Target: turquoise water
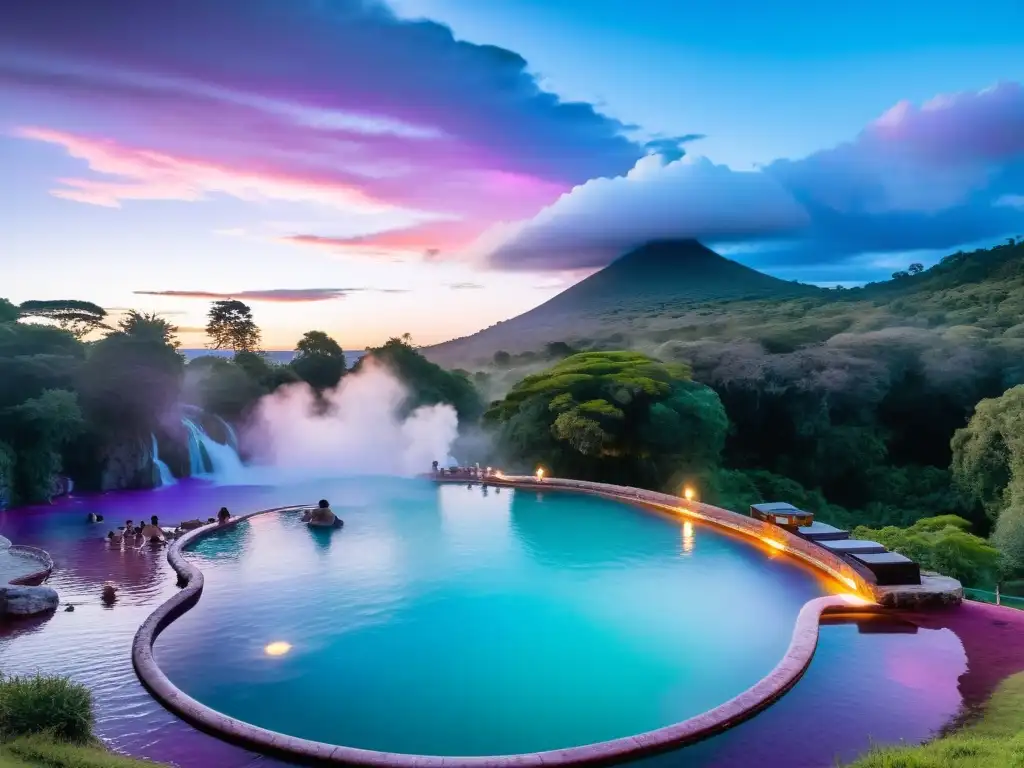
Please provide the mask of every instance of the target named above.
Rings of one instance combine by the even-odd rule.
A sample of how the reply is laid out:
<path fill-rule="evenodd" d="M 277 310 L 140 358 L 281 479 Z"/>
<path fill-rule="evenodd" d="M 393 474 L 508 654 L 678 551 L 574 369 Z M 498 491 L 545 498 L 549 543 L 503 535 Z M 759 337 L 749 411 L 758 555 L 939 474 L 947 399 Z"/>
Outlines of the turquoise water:
<path fill-rule="evenodd" d="M 694 716 L 740 693 L 770 671 L 786 650 L 799 607 L 830 588 L 804 567 L 706 527 L 588 496 L 445 486 L 416 481 L 374 480 L 335 484 L 297 497 L 328 495 L 347 525 L 338 532 L 311 531 L 293 513 L 265 515 L 199 542 L 189 556 L 206 573 L 206 590 L 197 607 L 173 624 L 157 642 L 157 658 L 173 682 L 196 699 L 231 716 L 295 736 L 358 747 L 410 753 L 462 755 L 501 754 L 568 747 L 638 733 Z M 288 652 L 274 656 L 265 652 L 270 643 L 289 643 Z"/>

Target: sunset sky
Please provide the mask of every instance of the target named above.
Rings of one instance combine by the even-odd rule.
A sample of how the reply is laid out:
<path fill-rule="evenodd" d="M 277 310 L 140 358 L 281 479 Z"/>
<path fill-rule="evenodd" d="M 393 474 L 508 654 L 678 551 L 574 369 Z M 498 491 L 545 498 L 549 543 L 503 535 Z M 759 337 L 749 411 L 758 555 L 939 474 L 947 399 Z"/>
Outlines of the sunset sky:
<path fill-rule="evenodd" d="M 250 303 L 268 349 L 289 349 L 306 329 L 322 329 L 353 350 L 408 332 L 422 345 L 466 334 L 529 309 L 637 244 L 659 237 L 697 237 L 743 262 L 785 278 L 832 285 L 879 279 L 915 260 L 930 264 L 947 252 L 1024 233 L 1024 6 L 1018 0 L 830 3 L 748 0 L 720 4 L 662 0 L 183 0 L 172 2 L 41 0 L 10 4 L 0 14 L 0 295 L 14 300 L 80 297 L 116 311 L 131 308 L 160 312 L 179 325 L 185 347 L 203 346 L 202 324 L 210 301 L 223 296 Z"/>

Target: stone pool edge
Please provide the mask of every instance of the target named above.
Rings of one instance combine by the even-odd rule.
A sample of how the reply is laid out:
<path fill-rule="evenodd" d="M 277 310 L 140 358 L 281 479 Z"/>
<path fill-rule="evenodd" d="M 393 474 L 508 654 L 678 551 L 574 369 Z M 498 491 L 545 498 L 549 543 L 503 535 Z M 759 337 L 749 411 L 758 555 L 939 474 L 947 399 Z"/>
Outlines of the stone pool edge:
<path fill-rule="evenodd" d="M 828 595 L 812 599 L 800 609 L 787 652 L 770 673 L 737 696 L 708 711 L 678 723 L 636 735 L 565 749 L 509 755 L 483 756 L 443 756 L 382 752 L 307 740 L 265 729 L 225 715 L 193 699 L 172 684 L 154 659 L 153 646 L 161 632 L 198 602 L 204 587 L 204 573 L 185 559 L 183 551 L 190 543 L 259 515 L 295 511 L 306 506 L 289 506 L 262 510 L 234 518 L 224 524 L 209 524 L 184 535 L 169 546 L 167 556 L 182 589 L 158 607 L 142 624 L 133 639 L 132 664 L 143 686 L 168 710 L 204 731 L 250 749 L 305 764 L 330 765 L 388 766 L 392 768 L 524 768 L 528 766 L 558 766 L 611 764 L 675 749 L 720 733 L 760 712 L 790 690 L 805 672 L 816 650 L 821 619 L 825 614 L 874 613 L 887 612 L 882 606 L 851 595 Z M 592 493 L 621 501 L 631 501 L 667 509 L 666 501 L 643 498 L 649 496 L 672 497 L 638 489 L 577 481 L 505 477 L 491 484 L 513 487 L 547 486 Z M 831 565 L 820 561 L 815 553 L 791 552 L 787 546 L 784 550 L 834 577 L 838 575 Z M 716 519 L 695 513 L 695 517 L 722 526 Z M 736 514 L 713 507 L 709 508 L 730 515 Z M 690 502 L 690 508 L 708 507 Z M 749 537 L 755 534 L 736 528 Z M 678 511 L 677 499 L 671 510 Z"/>
<path fill-rule="evenodd" d="M 37 571 L 11 579 L 6 584 L 13 586 L 37 586 L 47 579 L 52 572 L 54 565 L 52 558 L 47 551 L 38 548 L 25 545 L 12 545 L 6 551 L 19 553 L 37 561 L 41 564 L 42 568 Z"/>

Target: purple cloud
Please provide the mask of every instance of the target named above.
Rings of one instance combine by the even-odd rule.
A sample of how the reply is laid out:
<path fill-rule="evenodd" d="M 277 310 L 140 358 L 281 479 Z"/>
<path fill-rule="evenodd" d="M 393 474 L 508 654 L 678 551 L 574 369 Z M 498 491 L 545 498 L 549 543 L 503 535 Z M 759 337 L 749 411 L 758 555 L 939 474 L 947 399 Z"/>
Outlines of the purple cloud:
<path fill-rule="evenodd" d="M 106 142 L 109 154 L 156 152 L 175 169 L 170 194 L 187 194 L 190 169 L 216 167 L 231 177 L 296 179 L 314 192 L 321 187 L 356 190 L 366 199 L 403 208 L 460 217 L 482 226 L 508 216 L 527 217 L 572 186 L 597 176 L 621 174 L 646 152 L 642 145 L 626 137 L 630 127 L 597 112 L 591 104 L 566 102 L 540 89 L 521 56 L 500 48 L 457 41 L 448 28 L 430 21 L 403 21 L 375 0 L 253 0 L 243 3 L 186 0 L 143 4 L 132 0 L 95 0 L 86 6 L 73 0 L 52 0 L 46 3 L 20 3 L 5 12 L 0 34 L 0 112 L 13 106 L 39 129 L 27 138 L 64 137 L 67 150 L 89 142 Z M 132 195 L 126 188 L 112 189 L 105 179 L 73 179 L 71 199 L 117 206 Z M 164 179 L 141 163 L 131 170 L 130 185 L 167 190 Z M 198 199 L 224 188 L 209 188 L 209 173 L 200 180 Z M 239 185 L 227 182 L 227 194 L 235 194 Z M 254 184 L 264 196 L 269 185 Z M 677 148 L 690 136 L 672 140 Z"/>
<path fill-rule="evenodd" d="M 601 267 L 625 251 L 651 239 L 692 237 L 716 244 L 746 243 L 745 262 L 778 270 L 816 268 L 862 259 L 863 255 L 948 249 L 1021 232 L 1024 227 L 1024 207 L 1014 203 L 1024 195 L 1024 89 L 1019 83 L 1004 83 L 981 91 L 937 98 L 918 108 L 902 102 L 866 128 L 852 141 L 798 160 L 778 160 L 754 172 L 740 172 L 691 158 L 663 164 L 644 157 L 630 173 L 613 179 L 599 179 L 579 186 L 526 222 L 496 227 L 480 239 L 474 249 L 493 266 L 508 269 L 568 269 Z"/>

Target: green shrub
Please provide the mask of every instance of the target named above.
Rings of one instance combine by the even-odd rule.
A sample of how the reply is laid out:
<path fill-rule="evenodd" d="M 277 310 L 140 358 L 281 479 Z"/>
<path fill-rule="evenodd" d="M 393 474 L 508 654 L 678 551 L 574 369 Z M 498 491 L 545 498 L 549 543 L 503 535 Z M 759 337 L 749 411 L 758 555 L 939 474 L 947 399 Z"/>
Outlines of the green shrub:
<path fill-rule="evenodd" d="M 78 743 L 88 742 L 92 738 L 93 710 L 91 695 L 85 687 L 64 677 L 39 675 L 27 677 L 12 677 L 0 681 L 0 739 L 4 741 L 31 734 L 47 733 L 59 740 Z"/>

